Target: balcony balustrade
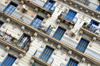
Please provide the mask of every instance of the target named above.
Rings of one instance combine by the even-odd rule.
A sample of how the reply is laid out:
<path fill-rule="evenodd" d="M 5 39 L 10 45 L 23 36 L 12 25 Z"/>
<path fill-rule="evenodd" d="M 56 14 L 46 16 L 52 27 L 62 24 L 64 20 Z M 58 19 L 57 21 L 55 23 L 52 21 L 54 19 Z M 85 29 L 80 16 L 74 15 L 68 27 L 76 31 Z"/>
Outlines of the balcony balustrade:
<path fill-rule="evenodd" d="M 64 18 L 67 13 L 63 12 L 59 15 L 61 16 L 58 16 L 58 19 L 60 19 L 60 21 L 74 26 L 77 22 L 78 20 L 79 19 L 75 17 L 72 21 L 68 21 L 70 20 Z"/>
<path fill-rule="evenodd" d="M 5 40 L 7 42 L 8 42 L 13 45 L 17 47 L 26 51 L 28 51 L 30 43 L 29 45 L 29 43 L 24 47 L 23 47 L 16 43 L 19 41 L 14 37 L 13 37 L 9 34 L 8 33 L 1 30 L 0 31 L 0 39 Z M 24 44 L 23 42 L 22 45 Z"/>
<path fill-rule="evenodd" d="M 38 50 L 36 50 L 36 52 L 34 54 L 35 57 L 39 58 L 39 56 L 40 56 L 42 52 Z M 50 66 L 54 60 L 54 58 L 50 57 L 48 61 L 47 62 Z M 43 60 L 43 62 L 44 62 L 44 61 Z"/>
<path fill-rule="evenodd" d="M 83 25 L 82 27 L 98 35 L 100 35 L 100 27 L 93 24 L 91 25 Z"/>
<path fill-rule="evenodd" d="M 99 5 L 93 3 L 87 0 L 75 0 L 87 6 L 96 10 Z"/>

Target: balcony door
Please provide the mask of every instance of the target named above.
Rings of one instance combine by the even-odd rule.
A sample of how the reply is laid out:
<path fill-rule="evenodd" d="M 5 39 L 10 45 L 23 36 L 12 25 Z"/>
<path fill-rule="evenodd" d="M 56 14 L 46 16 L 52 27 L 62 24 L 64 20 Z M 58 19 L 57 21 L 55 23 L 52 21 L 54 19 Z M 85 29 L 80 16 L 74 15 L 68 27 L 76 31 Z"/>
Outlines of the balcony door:
<path fill-rule="evenodd" d="M 50 48 L 52 47 L 46 46 L 45 48 L 39 57 L 40 59 L 46 62 L 48 61 L 52 54 L 54 50 L 55 49 Z"/>
<path fill-rule="evenodd" d="M 38 29 L 41 24 L 42 23 L 44 18 L 41 17 L 37 15 L 31 23 L 30 26 L 31 26 Z"/>
<path fill-rule="evenodd" d="M 70 20 L 68 21 L 73 21 L 74 17 L 76 16 L 76 12 L 71 10 L 69 10 L 67 14 L 66 14 L 64 18 Z"/>
<path fill-rule="evenodd" d="M 53 36 L 55 39 L 60 40 L 61 40 L 61 39 L 63 36 L 66 30 L 60 27 L 59 26 Z"/>
<path fill-rule="evenodd" d="M 12 66 L 16 59 L 16 58 L 8 54 L 8 55 L 1 64 L 0 66 Z"/>
<path fill-rule="evenodd" d="M 90 42 L 84 39 L 82 37 L 78 44 L 76 48 L 78 51 L 79 49 L 79 51 L 84 53 L 89 43 Z"/>
<path fill-rule="evenodd" d="M 13 3 L 12 1 L 5 7 L 6 8 L 2 11 L 10 15 L 14 12 L 18 5 L 15 3 Z"/>
<path fill-rule="evenodd" d="M 70 59 L 67 64 L 66 66 L 78 66 L 78 62 L 72 59 Z"/>
<path fill-rule="evenodd" d="M 51 10 L 51 9 L 55 3 L 54 1 L 46 0 L 48 1 L 44 4 L 43 8 L 48 9 L 46 10 Z"/>

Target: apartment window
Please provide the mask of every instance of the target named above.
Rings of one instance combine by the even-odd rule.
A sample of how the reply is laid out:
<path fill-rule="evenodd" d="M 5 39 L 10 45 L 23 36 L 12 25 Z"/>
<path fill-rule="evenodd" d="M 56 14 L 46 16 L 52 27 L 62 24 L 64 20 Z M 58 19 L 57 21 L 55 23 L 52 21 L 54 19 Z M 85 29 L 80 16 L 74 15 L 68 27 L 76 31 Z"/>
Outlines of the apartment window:
<path fill-rule="evenodd" d="M 60 27 L 59 26 L 53 36 L 55 39 L 60 40 L 61 40 L 61 39 L 64 34 L 66 30 Z"/>
<path fill-rule="evenodd" d="M 0 27 L 3 27 L 1 26 L 5 23 L 1 21 L 0 21 Z"/>
<path fill-rule="evenodd" d="M 47 62 L 51 56 L 54 50 L 54 49 L 48 46 L 47 45 L 41 54 L 39 58 L 44 61 Z"/>
<path fill-rule="evenodd" d="M 20 38 L 17 43 L 21 48 L 23 48 L 27 45 L 30 40 L 30 36 L 26 35 L 28 34 L 23 33 L 23 34 Z"/>
<path fill-rule="evenodd" d="M 91 20 L 90 24 L 89 22 L 90 25 L 95 24 L 93 25 L 99 26 L 99 23 L 93 20 Z"/>
<path fill-rule="evenodd" d="M 67 64 L 66 66 L 78 66 L 78 62 L 72 59 L 70 59 Z"/>
<path fill-rule="evenodd" d="M 89 43 L 90 42 L 84 39 L 82 37 L 78 44 L 76 48 L 78 51 L 79 49 L 79 51 L 84 53 Z"/>
<path fill-rule="evenodd" d="M 74 17 L 76 16 L 76 12 L 75 12 L 71 10 L 69 10 L 67 14 L 66 14 L 64 18 L 70 20 L 68 21 L 73 21 Z"/>
<path fill-rule="evenodd" d="M 8 54 L 8 55 L 1 64 L 0 66 L 12 66 L 16 59 L 16 58 Z"/>
<path fill-rule="evenodd" d="M 99 11 L 100 11 L 100 5 L 99 5 L 96 10 Z"/>
<path fill-rule="evenodd" d="M 18 5 L 15 3 L 11 1 L 5 8 L 3 11 L 4 12 L 10 15 L 14 12 Z"/>
<path fill-rule="evenodd" d="M 47 1 L 43 7 L 44 8 L 48 10 L 52 10 L 51 9 L 55 3 L 54 1 L 48 0 Z"/>
<path fill-rule="evenodd" d="M 31 23 L 30 26 L 31 26 L 38 29 L 42 22 L 43 22 L 44 18 L 41 17 L 37 15 Z"/>

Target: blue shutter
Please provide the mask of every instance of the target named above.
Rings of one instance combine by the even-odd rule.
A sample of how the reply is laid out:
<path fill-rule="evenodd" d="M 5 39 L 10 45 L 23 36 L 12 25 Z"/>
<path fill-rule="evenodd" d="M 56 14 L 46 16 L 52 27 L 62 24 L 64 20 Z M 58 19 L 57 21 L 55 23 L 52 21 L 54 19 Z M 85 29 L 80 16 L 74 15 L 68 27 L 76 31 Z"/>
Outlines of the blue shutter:
<path fill-rule="evenodd" d="M 78 44 L 76 48 L 78 51 L 79 49 L 79 51 L 84 53 L 89 43 L 89 41 L 82 39 L 81 39 Z"/>
<path fill-rule="evenodd" d="M 46 62 L 48 61 L 52 54 L 54 50 L 54 49 L 51 48 L 47 46 L 45 48 L 39 57 L 40 59 Z"/>
<path fill-rule="evenodd" d="M 56 2 L 51 2 L 50 0 L 46 0 L 48 1 L 44 4 L 43 8 L 48 9 L 46 10 L 51 10 L 51 9 L 55 3 Z"/>
<path fill-rule="evenodd" d="M 41 24 L 43 21 L 43 19 L 40 19 L 42 18 L 37 15 L 31 23 L 30 26 L 31 26 L 38 29 Z"/>
<path fill-rule="evenodd" d="M 45 32 L 46 33 L 47 33 L 51 26 L 50 24 L 49 26 Z"/>
<path fill-rule="evenodd" d="M 78 62 L 73 60 L 74 59 L 70 59 L 67 64 L 66 66 L 78 66 Z"/>
<path fill-rule="evenodd" d="M 1 64 L 0 66 L 12 66 L 16 59 L 16 58 L 10 55 L 8 55 Z"/>
<path fill-rule="evenodd" d="M 61 28 L 62 27 L 58 27 L 56 31 L 53 36 L 55 39 L 60 40 L 61 40 L 61 39 L 64 34 L 66 30 Z"/>
<path fill-rule="evenodd" d="M 100 11 L 100 5 L 99 5 L 96 10 L 99 11 Z"/>
<path fill-rule="evenodd" d="M 17 44 L 21 41 L 25 34 L 23 32 L 23 34 L 18 41 Z"/>
<path fill-rule="evenodd" d="M 74 17 L 76 16 L 76 12 L 75 12 L 71 10 L 69 10 L 67 14 L 66 14 L 64 18 L 70 20 L 68 21 L 73 21 Z"/>
<path fill-rule="evenodd" d="M 11 2 L 5 7 L 6 8 L 2 11 L 10 15 L 14 12 L 18 5 L 14 4 L 16 3 Z"/>

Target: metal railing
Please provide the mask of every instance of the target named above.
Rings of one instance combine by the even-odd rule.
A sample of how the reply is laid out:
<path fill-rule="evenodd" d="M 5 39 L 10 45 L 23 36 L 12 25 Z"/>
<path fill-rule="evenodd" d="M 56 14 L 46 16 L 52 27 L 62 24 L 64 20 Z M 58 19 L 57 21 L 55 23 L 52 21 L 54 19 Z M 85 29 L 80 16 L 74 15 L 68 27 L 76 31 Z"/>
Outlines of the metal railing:
<path fill-rule="evenodd" d="M 27 51 L 29 47 L 30 46 L 26 46 L 23 48 L 17 44 L 18 40 L 14 37 L 11 36 L 11 35 L 4 31 L 0 30 L 0 38 L 10 43 L 19 48 L 23 49 Z"/>
<path fill-rule="evenodd" d="M 98 35 L 100 35 L 100 27 L 93 24 L 91 25 L 83 25 L 82 27 Z"/>
<path fill-rule="evenodd" d="M 45 3 L 46 2 L 44 2 L 40 0 L 30 0 L 30 1 L 35 3 L 38 4 L 38 5 L 43 7 Z"/>
<path fill-rule="evenodd" d="M 67 66 L 65 64 L 61 63 L 60 66 Z"/>
<path fill-rule="evenodd" d="M 99 61 L 100 61 L 100 54 L 97 53 L 89 49 L 86 49 L 85 54 Z"/>
<path fill-rule="evenodd" d="M 64 18 L 67 13 L 63 12 L 59 15 Z M 74 22 L 76 24 L 78 20 L 78 18 L 76 17 L 71 21 Z"/>
<path fill-rule="evenodd" d="M 36 52 L 34 54 L 35 57 L 39 58 L 39 56 L 40 56 L 42 52 L 38 50 L 36 50 Z M 54 58 L 50 57 L 48 61 L 46 62 L 51 65 L 54 60 Z"/>
<path fill-rule="evenodd" d="M 89 1 L 81 0 L 75 0 L 81 3 L 90 7 L 91 8 L 95 9 L 96 10 L 99 5 L 93 3 Z"/>
<path fill-rule="evenodd" d="M 40 0 L 31 0 L 29 1 L 33 2 L 42 7 L 45 5 L 45 2 L 44 2 Z M 54 12 L 55 8 L 56 7 L 52 7 L 50 11 Z"/>

